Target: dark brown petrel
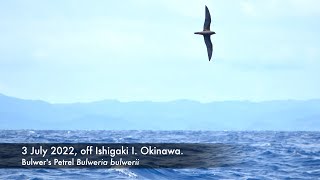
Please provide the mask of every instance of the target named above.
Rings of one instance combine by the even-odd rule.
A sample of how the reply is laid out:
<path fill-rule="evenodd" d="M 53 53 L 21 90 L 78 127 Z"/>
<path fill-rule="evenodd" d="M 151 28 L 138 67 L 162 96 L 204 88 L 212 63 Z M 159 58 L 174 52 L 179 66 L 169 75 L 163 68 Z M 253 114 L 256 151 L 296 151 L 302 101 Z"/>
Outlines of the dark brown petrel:
<path fill-rule="evenodd" d="M 211 18 L 209 10 L 207 6 L 205 6 L 205 20 L 203 30 L 204 31 L 198 32 L 193 33 L 196 34 L 203 35 L 204 37 L 204 39 L 207 49 L 209 61 L 211 60 L 213 47 L 212 48 L 212 43 L 210 37 L 212 34 L 216 34 L 215 32 L 211 31 L 210 30 Z"/>

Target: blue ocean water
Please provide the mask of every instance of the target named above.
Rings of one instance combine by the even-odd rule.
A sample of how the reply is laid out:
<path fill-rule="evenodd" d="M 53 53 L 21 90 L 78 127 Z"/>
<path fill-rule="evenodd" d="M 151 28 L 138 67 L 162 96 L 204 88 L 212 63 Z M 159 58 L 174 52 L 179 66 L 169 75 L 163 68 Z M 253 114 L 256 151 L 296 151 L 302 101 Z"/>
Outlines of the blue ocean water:
<path fill-rule="evenodd" d="M 223 131 L 219 132 L 213 131 L 83 131 L 57 131 L 53 130 L 49 131 L 45 130 L 40 131 L 36 130 L 2 130 L 0 133 L 0 142 L 5 143 L 110 143 L 215 143 L 231 144 L 237 147 L 238 155 L 234 164 L 229 166 L 209 168 L 205 169 L 99 169 L 13 169 L 0 169 L 0 179 L 106 179 L 320 179 L 320 132 L 288 132 L 266 131 L 245 131 L 239 132 L 231 131 Z"/>

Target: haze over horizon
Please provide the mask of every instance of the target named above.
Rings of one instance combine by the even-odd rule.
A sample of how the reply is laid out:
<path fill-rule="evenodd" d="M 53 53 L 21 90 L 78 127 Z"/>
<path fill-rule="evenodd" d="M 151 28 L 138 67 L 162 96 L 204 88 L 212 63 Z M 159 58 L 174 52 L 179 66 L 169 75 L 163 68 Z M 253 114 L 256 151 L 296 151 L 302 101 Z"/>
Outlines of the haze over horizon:
<path fill-rule="evenodd" d="M 320 75 L 320 25 L 318 21 L 320 14 L 320 1 L 310 0 L 257 1 L 245 0 L 208 1 L 194 0 L 186 2 L 181 0 L 171 1 L 167 0 L 157 1 L 133 0 L 109 2 L 105 1 L 43 0 L 13 1 L 0 1 L 0 93 L 13 97 L 46 101 L 53 103 L 89 102 L 111 99 L 122 101 L 170 101 L 184 99 L 205 102 L 233 100 L 263 101 L 292 99 L 297 100 L 320 99 L 320 83 L 318 83 Z M 209 7 L 212 17 L 212 28 L 217 34 L 212 37 L 213 46 L 213 55 L 212 62 L 208 62 L 203 38 L 194 35 L 193 32 L 202 30 L 205 4 Z"/>
<path fill-rule="evenodd" d="M 40 101 L 51 104 L 75 104 L 79 103 L 84 104 L 89 103 L 87 104 L 93 103 L 97 103 L 106 101 L 110 101 L 122 103 L 142 103 L 146 102 L 157 103 L 161 103 L 180 102 L 191 102 L 203 104 L 214 103 L 233 102 L 240 102 L 257 103 L 276 102 L 295 101 L 299 102 L 316 101 L 320 101 L 320 98 L 304 99 L 283 99 L 263 100 L 258 101 L 250 100 L 217 100 L 207 101 L 203 101 L 188 99 L 176 99 L 159 101 L 151 100 L 131 100 L 133 101 L 128 100 L 128 101 L 116 99 L 104 99 L 89 101 L 83 101 L 63 102 L 51 102 L 46 100 L 40 99 L 33 99 L 17 97 L 12 96 L 1 93 L 0 92 L 0 97 L 14 98 L 14 99 L 30 101 Z"/>
<path fill-rule="evenodd" d="M 317 131 L 320 129 L 320 123 L 319 119 L 320 115 L 320 100 L 302 101 L 275 101 L 255 103 L 244 101 L 234 101 L 222 102 L 202 103 L 191 101 L 153 102 L 133 102 L 103 101 L 87 103 L 59 104 L 50 104 L 43 101 L 25 100 L 0 95 L 0 114 L 2 125 L 0 129 L 11 129 L 74 130 L 175 130 L 215 130 L 219 131 L 226 130 L 262 130 Z"/>

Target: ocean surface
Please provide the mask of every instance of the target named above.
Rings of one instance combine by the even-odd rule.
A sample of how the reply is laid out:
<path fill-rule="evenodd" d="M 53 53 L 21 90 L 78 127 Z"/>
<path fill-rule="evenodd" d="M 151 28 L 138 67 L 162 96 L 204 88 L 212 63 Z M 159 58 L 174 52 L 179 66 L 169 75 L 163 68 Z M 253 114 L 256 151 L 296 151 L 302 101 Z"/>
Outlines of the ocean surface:
<path fill-rule="evenodd" d="M 93 169 L 86 168 L 70 169 L 0 169 L 0 179 L 15 179 L 19 180 L 24 179 L 99 179 L 202 179 L 309 179 L 311 180 L 320 179 L 320 132 L 288 132 L 266 131 L 243 131 L 241 132 L 229 131 L 135 131 L 50 131 L 44 130 L 40 131 L 36 130 L 0 130 L 0 142 L 3 143 L 219 143 L 228 144 L 238 147 L 238 154 L 235 158 L 235 163 L 229 166 L 200 169 L 195 168 L 189 169 Z"/>

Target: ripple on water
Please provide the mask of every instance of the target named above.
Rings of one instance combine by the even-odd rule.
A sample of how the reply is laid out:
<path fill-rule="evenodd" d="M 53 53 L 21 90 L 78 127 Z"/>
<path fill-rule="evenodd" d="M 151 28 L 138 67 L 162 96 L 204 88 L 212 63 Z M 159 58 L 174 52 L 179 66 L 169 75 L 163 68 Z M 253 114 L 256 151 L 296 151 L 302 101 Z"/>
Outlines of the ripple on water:
<path fill-rule="evenodd" d="M 0 179 L 59 179 L 63 177 L 66 179 L 284 179 L 289 177 L 297 179 L 316 179 L 320 177 L 320 132 L 288 132 L 266 131 L 241 132 L 225 131 L 216 132 L 212 131 L 53 131 L 23 130 L 12 131 L 3 129 L 0 133 L 0 142 L 20 143 L 23 142 L 49 142 L 53 143 L 58 142 L 78 143 L 79 142 L 102 143 L 125 142 L 125 143 L 150 142 L 154 143 L 158 142 L 173 143 L 179 142 L 198 143 L 222 143 L 236 145 L 234 151 L 238 153 L 237 161 L 232 164 L 227 164 L 223 167 L 219 167 L 207 169 L 18 169 L 0 169 Z"/>

